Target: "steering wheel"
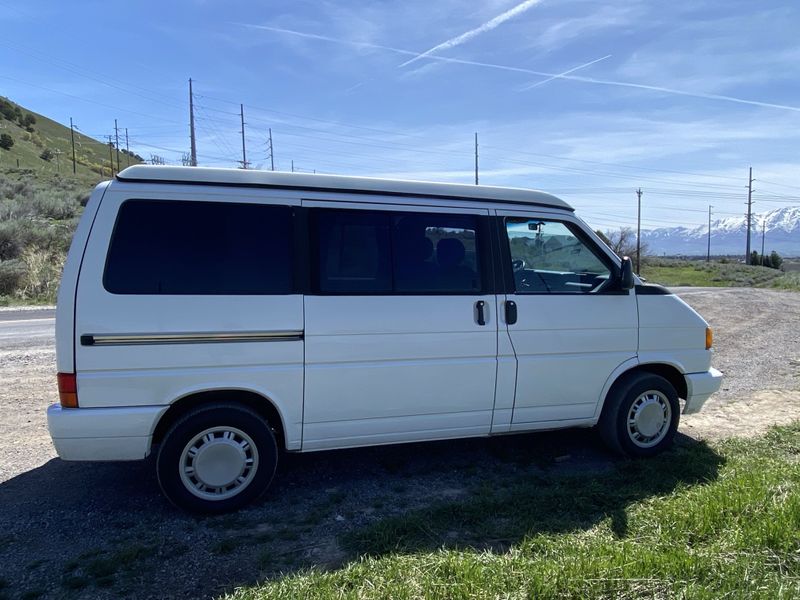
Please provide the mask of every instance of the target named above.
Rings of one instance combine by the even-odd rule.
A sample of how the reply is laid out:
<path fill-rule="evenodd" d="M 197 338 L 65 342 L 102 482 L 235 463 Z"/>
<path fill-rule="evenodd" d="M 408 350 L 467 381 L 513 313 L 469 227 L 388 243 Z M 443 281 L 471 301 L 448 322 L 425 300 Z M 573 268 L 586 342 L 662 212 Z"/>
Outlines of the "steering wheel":
<path fill-rule="evenodd" d="M 516 273 L 522 271 L 526 266 L 526 262 L 522 259 L 516 259 L 512 260 L 512 270 Z"/>

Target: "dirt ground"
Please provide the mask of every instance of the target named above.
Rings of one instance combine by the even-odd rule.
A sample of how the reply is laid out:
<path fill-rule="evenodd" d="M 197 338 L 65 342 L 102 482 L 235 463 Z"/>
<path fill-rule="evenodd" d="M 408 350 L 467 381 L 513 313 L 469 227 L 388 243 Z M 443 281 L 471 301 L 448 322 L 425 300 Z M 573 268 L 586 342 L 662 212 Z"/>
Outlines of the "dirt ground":
<path fill-rule="evenodd" d="M 45 407 L 57 400 L 52 325 L 48 312 L 33 312 L 8 323 L 0 316 L 0 556 L 0 597 L 161 598 L 211 598 L 236 586 L 285 575 L 307 567 L 330 568 L 359 557 L 357 550 L 341 548 L 340 540 L 368 524 L 440 500 L 471 493 L 491 477 L 519 478 L 543 471 L 561 473 L 601 472 L 618 461 L 604 450 L 592 431 L 569 431 L 285 456 L 267 497 L 252 508 L 233 515 L 210 518 L 191 517 L 172 508 L 159 494 L 151 461 L 111 464 L 65 463 L 57 459 L 46 430 Z M 686 288 L 676 290 L 714 326 L 716 354 L 713 365 L 726 373 L 723 389 L 709 400 L 701 414 L 682 416 L 680 443 L 759 434 L 771 425 L 800 419 L 800 294 L 767 290 Z"/>

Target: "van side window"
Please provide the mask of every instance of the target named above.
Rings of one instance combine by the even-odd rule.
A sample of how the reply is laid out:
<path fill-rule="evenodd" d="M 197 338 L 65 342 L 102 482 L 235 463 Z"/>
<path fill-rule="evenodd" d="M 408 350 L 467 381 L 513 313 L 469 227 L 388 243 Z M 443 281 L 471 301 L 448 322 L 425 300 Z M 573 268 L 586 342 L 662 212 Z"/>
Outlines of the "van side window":
<path fill-rule="evenodd" d="M 426 213 L 403 214 L 397 212 L 393 217 L 393 268 L 395 284 L 395 291 L 409 293 L 443 292 L 458 293 L 478 293 L 481 289 L 478 254 L 476 243 L 477 217 L 470 215 L 457 215 Z"/>
<path fill-rule="evenodd" d="M 127 200 L 120 208 L 110 245 L 103 279 L 106 290 L 114 294 L 240 295 L 288 294 L 293 292 L 292 269 L 292 209 L 287 206 L 218 202 L 144 200 Z"/>
<path fill-rule="evenodd" d="M 600 258 L 593 248 L 579 237 L 566 223 L 544 219 L 508 218 L 505 223 L 510 248 L 511 262 L 517 293 L 539 293 L 578 294 L 596 291 L 611 278 L 609 266 Z"/>
<path fill-rule="evenodd" d="M 322 210 L 317 213 L 316 224 L 318 251 L 319 290 L 322 292 L 345 293 L 378 293 L 391 291 L 390 226 L 388 213 L 357 211 Z"/>
<path fill-rule="evenodd" d="M 352 210 L 316 209 L 313 213 L 313 235 L 318 248 L 317 288 L 320 293 L 381 294 L 479 293 L 481 289 L 477 236 L 478 220 L 476 216 L 433 213 L 380 212 Z"/>

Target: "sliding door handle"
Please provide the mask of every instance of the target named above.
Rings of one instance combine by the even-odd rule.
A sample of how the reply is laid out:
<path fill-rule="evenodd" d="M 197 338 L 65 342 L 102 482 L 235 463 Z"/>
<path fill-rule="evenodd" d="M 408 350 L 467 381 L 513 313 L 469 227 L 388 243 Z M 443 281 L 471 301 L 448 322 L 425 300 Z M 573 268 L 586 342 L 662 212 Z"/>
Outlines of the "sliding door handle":
<path fill-rule="evenodd" d="M 485 306 L 485 301 L 480 300 L 476 302 L 475 306 L 477 313 L 477 323 L 481 326 L 485 326 L 486 324 L 485 316 L 484 312 Z"/>

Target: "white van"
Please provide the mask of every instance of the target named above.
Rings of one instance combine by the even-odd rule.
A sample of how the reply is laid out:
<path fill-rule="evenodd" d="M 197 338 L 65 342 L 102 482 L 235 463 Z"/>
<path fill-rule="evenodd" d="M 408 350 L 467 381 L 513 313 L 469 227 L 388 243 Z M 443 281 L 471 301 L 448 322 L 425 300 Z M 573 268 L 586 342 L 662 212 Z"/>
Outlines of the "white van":
<path fill-rule="evenodd" d="M 157 451 L 157 474 L 162 490 L 175 505 L 195 511 L 220 512 L 238 508 L 262 494 L 271 483 L 280 451 L 297 452 L 596 425 L 611 449 L 630 456 L 650 456 L 671 445 L 681 412 L 694 413 L 720 385 L 722 374 L 710 367 L 712 332 L 696 312 L 662 286 L 643 285 L 633 274 L 630 260 L 618 258 L 562 200 L 544 193 L 520 189 L 223 169 L 134 166 L 96 187 L 82 217 L 67 258 L 58 299 L 56 337 L 60 404 L 48 408 L 49 429 L 58 453 L 64 460 L 139 460 Z"/>

